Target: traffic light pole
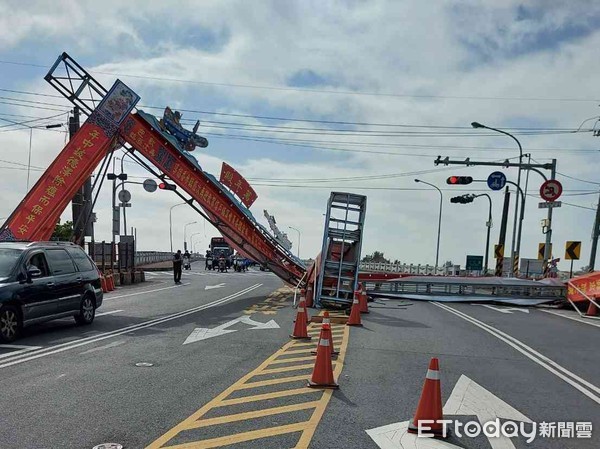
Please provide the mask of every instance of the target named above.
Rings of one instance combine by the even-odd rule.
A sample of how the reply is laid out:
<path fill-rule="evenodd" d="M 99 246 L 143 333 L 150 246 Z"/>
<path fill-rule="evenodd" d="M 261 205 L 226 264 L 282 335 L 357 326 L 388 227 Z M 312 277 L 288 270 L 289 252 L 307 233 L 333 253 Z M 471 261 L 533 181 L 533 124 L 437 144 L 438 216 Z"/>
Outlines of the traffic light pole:
<path fill-rule="evenodd" d="M 590 254 L 589 270 L 590 272 L 594 271 L 596 255 L 598 243 L 598 239 L 600 235 L 600 199 L 599 197 L 595 220 L 592 233 L 592 244 Z"/>
<path fill-rule="evenodd" d="M 549 206 L 547 216 L 547 226 L 545 243 L 544 260 L 544 272 L 546 273 L 547 268 L 549 261 L 551 257 L 551 247 L 550 249 L 552 238 L 552 216 L 553 208 Z M 556 159 L 552 159 L 551 170 L 551 175 L 550 179 L 554 181 L 556 174 Z"/>

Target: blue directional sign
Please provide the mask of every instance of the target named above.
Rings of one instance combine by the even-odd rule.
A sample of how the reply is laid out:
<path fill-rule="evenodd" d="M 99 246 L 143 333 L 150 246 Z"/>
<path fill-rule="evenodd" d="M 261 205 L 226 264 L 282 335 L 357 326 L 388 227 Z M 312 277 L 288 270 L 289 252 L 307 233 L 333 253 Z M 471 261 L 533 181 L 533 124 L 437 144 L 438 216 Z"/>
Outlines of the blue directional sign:
<path fill-rule="evenodd" d="M 490 174 L 487 180 L 487 184 L 490 189 L 495 191 L 500 190 L 504 188 L 506 184 L 506 177 L 501 171 L 497 171 Z"/>

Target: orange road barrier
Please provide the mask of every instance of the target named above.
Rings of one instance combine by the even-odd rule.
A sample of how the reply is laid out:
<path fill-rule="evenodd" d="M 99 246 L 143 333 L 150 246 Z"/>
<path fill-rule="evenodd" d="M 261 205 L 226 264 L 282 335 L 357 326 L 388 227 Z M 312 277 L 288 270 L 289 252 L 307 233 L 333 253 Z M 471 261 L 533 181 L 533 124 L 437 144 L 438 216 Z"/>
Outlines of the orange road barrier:
<path fill-rule="evenodd" d="M 586 312 L 586 315 L 589 316 L 597 316 L 598 310 L 598 309 L 595 304 L 590 301 L 590 303 Z"/>
<path fill-rule="evenodd" d="M 368 304 L 365 285 L 359 282 L 358 287 L 359 292 L 360 290 L 359 299 L 359 309 L 361 313 L 369 313 Z"/>
<path fill-rule="evenodd" d="M 297 313 L 293 333 L 289 336 L 294 339 L 304 339 L 309 340 L 312 338 L 308 335 L 307 328 L 307 321 L 305 301 L 302 296 L 297 310 Z"/>
<path fill-rule="evenodd" d="M 419 421 L 428 421 L 423 423 L 423 431 L 426 433 L 431 433 L 437 436 L 442 436 L 443 426 L 439 421 L 443 419 L 442 406 L 441 388 L 439 366 L 439 362 L 437 358 L 432 358 L 429 365 L 420 399 L 413 419 L 409 425 L 408 432 L 413 433 L 418 433 L 418 425 Z"/>
<path fill-rule="evenodd" d="M 354 297 L 352 306 L 350 316 L 346 324 L 346 325 L 351 326 L 362 326 L 361 318 L 360 313 L 359 296 L 359 292 L 357 289 L 354 293 Z"/>
<path fill-rule="evenodd" d="M 108 291 L 106 280 L 105 276 L 103 274 L 101 277 L 101 286 L 103 293 L 107 293 Z"/>
<path fill-rule="evenodd" d="M 334 344 L 333 339 L 332 337 L 330 340 L 330 347 L 331 357 L 339 355 L 339 351 L 337 351 L 336 352 Z M 324 311 L 322 320 L 322 324 L 326 324 L 331 325 L 328 311 Z M 323 330 L 323 328 L 321 328 L 319 339 L 324 338 L 325 338 Z M 319 352 L 317 350 L 313 350 L 310 354 L 316 354 Z"/>
<path fill-rule="evenodd" d="M 340 387 L 335 381 L 333 375 L 333 370 L 331 358 L 331 349 L 332 335 L 330 325 L 331 324 L 323 323 L 318 345 L 317 350 L 317 355 L 311 378 L 306 386 L 314 388 L 329 388 L 336 389 Z"/>

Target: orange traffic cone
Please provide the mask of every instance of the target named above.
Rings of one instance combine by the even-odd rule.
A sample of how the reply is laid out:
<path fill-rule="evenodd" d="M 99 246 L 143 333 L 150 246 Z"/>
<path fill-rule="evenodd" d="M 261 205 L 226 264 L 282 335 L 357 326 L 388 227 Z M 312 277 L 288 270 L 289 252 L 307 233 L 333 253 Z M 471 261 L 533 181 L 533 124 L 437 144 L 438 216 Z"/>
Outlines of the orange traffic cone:
<path fill-rule="evenodd" d="M 346 325 L 351 326 L 362 326 L 360 314 L 359 296 L 359 292 L 358 290 L 354 292 L 354 297 L 352 306 L 350 316 L 346 324 Z"/>
<path fill-rule="evenodd" d="M 298 339 L 303 339 L 310 340 L 311 338 L 307 332 L 307 325 L 306 310 L 304 298 L 301 298 L 297 311 L 293 334 L 290 335 L 291 338 Z"/>
<path fill-rule="evenodd" d="M 441 386 L 440 381 L 439 366 L 439 362 L 437 358 L 432 358 L 429 364 L 424 385 L 415 415 L 408 428 L 408 432 L 413 433 L 418 433 L 419 421 L 428 420 L 424 425 L 431 428 L 426 432 L 430 432 L 437 436 L 442 436 L 443 428 L 442 423 L 439 421 L 443 419 L 442 409 Z"/>
<path fill-rule="evenodd" d="M 333 369 L 331 359 L 331 341 L 332 337 L 330 328 L 330 324 L 323 323 L 322 328 L 322 335 L 319 339 L 319 343 L 317 349 L 317 355 L 313 371 L 311 378 L 306 386 L 316 388 L 329 388 L 336 389 L 340 387 L 335 381 L 333 375 Z"/>
<path fill-rule="evenodd" d="M 359 297 L 359 309 L 361 313 L 369 313 L 368 305 L 367 300 L 366 290 L 365 286 L 361 283 L 358 283 L 358 288 L 360 292 Z"/>
<path fill-rule="evenodd" d="M 586 312 L 586 315 L 589 316 L 597 316 L 598 309 L 595 305 L 595 304 L 590 301 L 590 303 Z"/>
<path fill-rule="evenodd" d="M 309 307 L 313 307 L 314 296 L 313 293 L 312 285 L 310 282 L 307 288 L 306 301 L 306 306 Z"/>
<path fill-rule="evenodd" d="M 330 352 L 332 357 L 339 354 L 339 351 L 336 351 L 334 346 L 333 337 L 331 331 L 329 329 L 329 333 L 331 337 L 330 340 Z M 330 325 L 329 311 L 325 311 L 323 315 L 323 319 L 321 323 Z M 328 337 L 324 334 L 324 330 L 322 326 L 319 339 L 326 338 Z M 314 350 L 310 352 L 312 353 L 310 354 L 317 354 L 318 350 Z"/>
<path fill-rule="evenodd" d="M 307 309 L 306 298 L 306 291 L 305 289 L 301 289 L 301 303 L 304 303 L 304 311 L 306 319 L 307 324 L 311 322 L 311 318 L 309 314 Z"/>
<path fill-rule="evenodd" d="M 108 276 L 106 279 L 107 289 L 109 292 L 114 290 L 114 281 L 112 273 L 108 275 Z"/>
<path fill-rule="evenodd" d="M 103 293 L 107 293 L 108 291 L 106 280 L 105 276 L 103 274 L 101 277 L 101 286 Z"/>

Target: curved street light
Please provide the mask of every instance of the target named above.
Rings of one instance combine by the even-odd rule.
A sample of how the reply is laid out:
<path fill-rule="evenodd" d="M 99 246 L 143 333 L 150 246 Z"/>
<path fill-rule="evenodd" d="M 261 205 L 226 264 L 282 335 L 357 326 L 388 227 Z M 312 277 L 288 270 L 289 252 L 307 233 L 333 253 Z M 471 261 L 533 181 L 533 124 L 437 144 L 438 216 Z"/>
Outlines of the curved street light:
<path fill-rule="evenodd" d="M 439 261 L 440 238 L 441 232 L 441 221 L 442 217 L 443 197 L 443 193 L 438 187 L 433 184 L 417 179 L 413 180 L 417 183 L 421 183 L 425 184 L 434 188 L 439 192 L 440 196 L 439 216 L 438 223 L 437 239 L 436 256 L 435 266 L 436 268 L 436 275 Z"/>
<path fill-rule="evenodd" d="M 195 224 L 197 224 L 197 221 L 192 221 L 194 222 L 190 222 L 184 225 L 184 252 L 187 248 L 187 243 L 186 232 L 187 226 Z"/>
<path fill-rule="evenodd" d="M 521 205 L 522 212 L 519 219 L 518 209 L 519 211 L 519 196 L 517 195 L 515 202 L 515 207 L 513 227 L 512 246 L 511 250 L 512 254 L 511 261 L 514 268 L 515 257 L 520 251 L 520 247 L 522 224 L 524 213 L 525 201 L 524 196 Z M 520 189 L 521 175 L 521 168 L 523 161 L 523 150 L 520 141 L 512 134 L 497 128 L 490 127 L 477 122 L 472 122 L 471 126 L 476 129 L 487 129 L 507 136 L 514 140 L 517 144 L 519 149 L 519 163 L 517 183 L 518 188 Z M 517 228 L 517 220 L 519 220 L 518 231 Z M 518 238 L 516 237 L 518 232 Z"/>
<path fill-rule="evenodd" d="M 169 214 L 169 221 L 170 241 L 170 248 L 172 254 L 173 252 L 173 243 L 172 224 L 172 210 L 176 207 L 181 205 L 188 204 L 187 202 L 182 202 L 174 205 L 170 207 Z"/>
<path fill-rule="evenodd" d="M 289 228 L 296 231 L 298 234 L 298 239 L 297 252 L 297 256 L 299 259 L 300 241 L 301 235 L 300 231 L 297 228 L 290 226 L 287 227 Z"/>

